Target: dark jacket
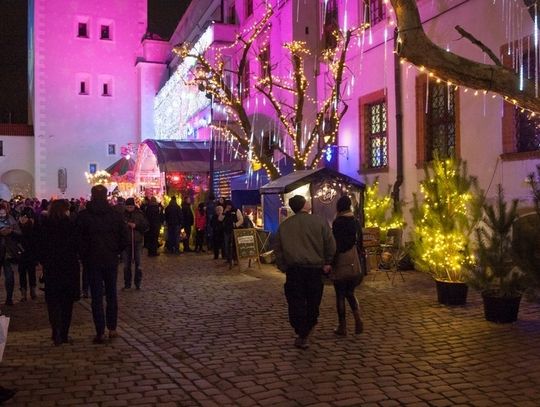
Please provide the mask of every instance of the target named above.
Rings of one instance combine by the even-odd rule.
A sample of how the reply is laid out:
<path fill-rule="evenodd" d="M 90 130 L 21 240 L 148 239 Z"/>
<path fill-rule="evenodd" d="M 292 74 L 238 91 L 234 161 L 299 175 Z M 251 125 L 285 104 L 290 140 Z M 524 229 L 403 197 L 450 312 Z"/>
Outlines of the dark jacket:
<path fill-rule="evenodd" d="M 192 209 L 190 204 L 186 203 L 182 203 L 181 210 L 182 208 L 183 224 L 184 228 L 188 229 L 192 227 L 194 223 L 194 217 Z"/>
<path fill-rule="evenodd" d="M 167 226 L 183 226 L 183 215 L 182 210 L 179 205 L 175 201 L 171 201 L 165 209 L 165 221 L 167 224 Z"/>
<path fill-rule="evenodd" d="M 147 220 L 145 216 L 141 210 L 135 207 L 134 211 L 130 212 L 124 208 L 123 218 L 126 223 L 135 223 L 135 228 L 132 234 L 130 229 L 128 225 L 128 232 L 129 243 L 131 243 L 132 235 L 135 243 L 142 243 L 145 232 L 149 230 L 149 225 Z"/>
<path fill-rule="evenodd" d="M 362 240 L 362 232 L 358 222 L 354 217 L 353 212 L 346 212 L 337 216 L 332 225 L 332 230 L 336 243 L 336 253 L 343 253 L 349 251 L 356 243 L 361 250 Z"/>
<path fill-rule="evenodd" d="M 75 224 L 67 217 L 56 222 L 45 217 L 38 231 L 37 248 L 37 256 L 43 267 L 44 274 L 45 292 L 46 301 L 55 298 L 70 298 L 74 300 L 78 300 L 80 296 L 80 268 L 78 258 L 78 234 Z"/>
<path fill-rule="evenodd" d="M 19 241 L 24 248 L 24 252 L 21 257 L 20 263 L 27 264 L 31 265 L 37 263 L 37 227 L 33 220 L 28 220 L 25 224 L 19 223 L 21 234 Z"/>
<path fill-rule="evenodd" d="M 218 239 L 223 239 L 224 233 L 224 219 L 220 221 L 219 222 L 218 216 L 214 214 L 210 222 L 211 222 L 212 233 L 215 238 Z"/>
<path fill-rule="evenodd" d="M 105 201 L 90 201 L 87 205 L 86 209 L 80 212 L 78 216 L 77 221 L 80 237 L 80 253 L 82 261 L 89 266 L 99 266 L 112 267 L 118 264 L 118 255 L 128 246 L 128 235 L 127 226 L 124 221 L 121 214 L 115 210 Z"/>
<path fill-rule="evenodd" d="M 150 231 L 159 231 L 160 228 L 163 221 L 163 215 L 162 210 L 160 205 L 153 203 L 149 203 L 146 207 L 144 212 L 147 220 L 149 224 Z"/>

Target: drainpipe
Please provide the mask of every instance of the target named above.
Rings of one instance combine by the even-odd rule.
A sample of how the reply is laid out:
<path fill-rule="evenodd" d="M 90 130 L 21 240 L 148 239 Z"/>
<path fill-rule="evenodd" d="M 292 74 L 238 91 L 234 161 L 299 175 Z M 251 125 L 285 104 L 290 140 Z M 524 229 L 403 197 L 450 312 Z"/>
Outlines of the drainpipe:
<path fill-rule="evenodd" d="M 398 210 L 400 199 L 400 188 L 403 183 L 404 178 L 403 161 L 403 122 L 402 99 L 402 91 L 401 68 L 399 53 L 399 38 L 397 27 L 394 33 L 394 78 L 396 117 L 396 165 L 397 169 L 396 180 L 393 186 L 392 194 L 394 201 L 394 210 Z"/>

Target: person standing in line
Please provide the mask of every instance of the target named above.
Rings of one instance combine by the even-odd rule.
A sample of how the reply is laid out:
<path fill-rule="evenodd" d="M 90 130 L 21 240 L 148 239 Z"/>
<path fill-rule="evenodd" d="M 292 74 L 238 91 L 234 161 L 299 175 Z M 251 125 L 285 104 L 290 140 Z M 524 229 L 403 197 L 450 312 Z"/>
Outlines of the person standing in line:
<path fill-rule="evenodd" d="M 36 299 L 36 271 L 37 259 L 36 246 L 37 242 L 36 229 L 34 218 L 34 213 L 33 209 L 29 207 L 25 207 L 22 212 L 19 218 L 19 225 L 21 232 L 21 244 L 24 249 L 24 253 L 21 256 L 18 266 L 20 291 L 21 291 L 21 301 L 23 302 L 27 300 L 27 294 L 29 290 L 31 299 Z"/>
<path fill-rule="evenodd" d="M 194 217 L 193 212 L 191 206 L 190 198 L 186 197 L 183 201 L 181 206 L 182 210 L 183 222 L 183 226 L 185 233 L 185 237 L 183 241 L 184 252 L 191 252 L 190 243 L 191 234 L 194 223 Z"/>
<path fill-rule="evenodd" d="M 45 217 L 39 230 L 38 245 L 38 258 L 43 270 L 43 276 L 45 287 L 45 296 L 52 333 L 52 339 L 55 346 L 70 342 L 69 332 L 72 316 L 73 304 L 80 299 L 80 268 L 78 256 L 78 236 L 76 227 L 69 216 L 69 202 L 62 199 L 52 201 L 47 216 Z"/>
<path fill-rule="evenodd" d="M 149 257 L 154 257 L 159 255 L 158 251 L 159 243 L 159 235 L 163 220 L 163 216 L 161 208 L 155 196 L 152 196 L 149 200 L 144 212 L 149 225 L 149 229 L 145 236 L 145 243 L 147 247 Z"/>
<path fill-rule="evenodd" d="M 4 275 L 6 295 L 5 305 L 9 306 L 13 305 L 13 295 L 15 283 L 15 279 L 12 262 L 13 262 L 13 253 L 10 253 L 9 247 L 12 247 L 15 241 L 21 234 L 20 228 L 17 221 L 10 214 L 10 207 L 9 203 L 4 201 L 0 203 L 0 250 L 2 253 L 1 259 L 2 259 L 1 265 Z"/>
<path fill-rule="evenodd" d="M 223 223 L 224 227 L 224 243 L 223 245 L 227 263 L 232 266 L 233 259 L 237 262 L 234 240 L 234 229 L 238 228 L 242 226 L 244 221 L 243 216 L 240 210 L 234 208 L 232 200 L 226 200 L 224 206 L 224 212 L 223 214 L 225 218 Z"/>
<path fill-rule="evenodd" d="M 209 252 L 213 252 L 213 239 L 212 220 L 215 215 L 215 210 L 216 206 L 215 202 L 215 197 L 213 193 L 210 193 L 206 205 L 206 238 L 207 248 Z"/>
<path fill-rule="evenodd" d="M 140 209 L 136 207 L 134 198 L 128 198 L 125 202 L 125 207 L 123 217 L 128 227 L 129 233 L 129 246 L 123 251 L 124 280 L 124 289 L 130 289 L 133 281 L 137 290 L 140 289 L 142 280 L 141 259 L 142 246 L 144 233 L 148 230 L 148 222 L 143 213 Z M 135 270 L 134 281 L 132 277 L 132 263 L 135 262 Z"/>
<path fill-rule="evenodd" d="M 166 246 L 167 250 L 171 253 L 179 253 L 179 238 L 180 230 L 183 224 L 183 220 L 182 211 L 180 207 L 177 203 L 176 197 L 174 195 L 165 209 L 165 221 L 167 225 L 167 239 Z"/>
<path fill-rule="evenodd" d="M 80 212 L 77 223 L 80 235 L 80 252 L 83 263 L 87 266 L 88 277 L 91 294 L 92 311 L 96 332 L 93 342 L 97 344 L 105 343 L 105 325 L 109 331 L 109 339 L 117 337 L 117 317 L 118 313 L 117 292 L 117 272 L 119 256 L 128 245 L 128 234 L 127 227 L 122 217 L 107 201 L 107 189 L 102 185 L 97 185 L 91 188 L 91 201 L 87 204 L 86 209 Z M 105 313 L 103 307 L 103 288 L 105 288 L 106 304 Z"/>
<path fill-rule="evenodd" d="M 286 279 L 284 290 L 288 305 L 289 320 L 297 335 L 294 346 L 306 350 L 309 346 L 308 338 L 318 321 L 319 309 L 323 292 L 323 275 L 329 275 L 336 249 L 336 245 L 330 228 L 327 222 L 318 216 L 309 213 L 311 206 L 303 196 L 295 195 L 287 202 L 295 214 L 282 222 L 278 229 L 275 246 L 276 261 L 278 268 L 286 273 Z"/>
<path fill-rule="evenodd" d="M 362 232 L 360 226 L 351 209 L 352 202 L 348 196 L 342 196 L 337 202 L 337 214 L 332 226 L 333 235 L 336 241 L 336 258 L 354 248 L 362 253 Z M 354 316 L 355 324 L 355 333 L 360 334 L 363 330 L 363 323 L 360 316 L 360 310 L 358 301 L 355 295 L 355 289 L 362 281 L 364 273 L 360 272 L 354 277 L 343 279 L 333 281 L 336 297 L 336 306 L 338 318 L 338 326 L 334 331 L 335 335 L 344 336 L 347 334 L 346 321 L 346 312 L 345 299 L 347 300 Z"/>
<path fill-rule="evenodd" d="M 212 243 L 214 255 L 215 260 L 219 259 L 220 251 L 221 253 L 222 259 L 226 259 L 226 255 L 224 249 L 224 221 L 225 217 L 223 213 L 224 209 L 220 204 L 215 207 L 215 213 L 211 220 L 211 224 L 213 241 Z"/>
<path fill-rule="evenodd" d="M 195 251 L 199 253 L 200 252 L 205 252 L 203 247 L 205 238 L 207 222 L 206 211 L 205 205 L 202 201 L 198 206 L 195 216 L 196 240 Z"/>

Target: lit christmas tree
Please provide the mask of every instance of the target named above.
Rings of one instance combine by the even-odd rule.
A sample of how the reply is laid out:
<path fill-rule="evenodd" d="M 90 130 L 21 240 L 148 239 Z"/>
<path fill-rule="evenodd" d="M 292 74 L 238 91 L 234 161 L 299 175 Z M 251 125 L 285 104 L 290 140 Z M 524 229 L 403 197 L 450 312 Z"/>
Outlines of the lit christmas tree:
<path fill-rule="evenodd" d="M 425 179 L 421 182 L 420 189 L 423 196 L 423 202 L 419 201 L 418 196 L 414 195 L 414 206 L 412 212 L 415 225 L 413 233 L 413 258 L 418 269 L 432 274 L 435 279 L 445 281 L 464 282 L 464 267 L 472 260 L 469 250 L 470 236 L 482 213 L 482 195 L 478 188 L 476 179 L 468 174 L 466 163 L 456 159 L 435 159 L 425 171 Z"/>
<path fill-rule="evenodd" d="M 401 204 L 394 205 L 394 201 L 392 198 L 389 185 L 387 193 L 381 198 L 378 178 L 375 178 L 372 184 L 367 184 L 364 195 L 364 208 L 365 226 L 370 227 L 379 228 L 381 231 L 383 241 L 386 233 L 389 229 L 403 228 L 404 223 L 401 208 Z"/>

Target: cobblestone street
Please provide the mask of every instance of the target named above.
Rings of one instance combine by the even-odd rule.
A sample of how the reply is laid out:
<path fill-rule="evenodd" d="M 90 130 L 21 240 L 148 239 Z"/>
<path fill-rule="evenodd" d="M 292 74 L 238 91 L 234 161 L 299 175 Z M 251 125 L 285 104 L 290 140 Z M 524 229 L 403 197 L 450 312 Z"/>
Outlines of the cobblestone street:
<path fill-rule="evenodd" d="M 364 317 L 365 333 L 338 339 L 332 332 L 336 322 L 333 287 L 325 287 L 320 320 L 309 349 L 305 351 L 293 348 L 294 334 L 288 323 L 283 289 L 284 275 L 272 267 L 264 265 L 262 270 L 229 270 L 206 255 L 144 257 L 143 290 L 119 291 L 119 337 L 105 345 L 92 345 L 93 332 L 89 299 L 76 303 L 71 334 L 75 344 L 52 347 L 43 295 L 36 301 L 1 309 L 12 318 L 4 361 L 0 365 L 0 385 L 19 390 L 8 406 L 82 405 L 87 406 L 269 406 L 320 406 L 467 405 L 484 406 L 503 405 L 540 406 L 540 306 L 523 301 L 518 323 L 509 325 L 496 325 L 484 321 L 480 296 L 470 291 L 467 307 L 448 308 L 436 303 L 434 283 L 424 274 L 406 272 L 404 283 L 398 276 L 392 285 L 383 272 L 370 273 L 358 291 Z"/>

